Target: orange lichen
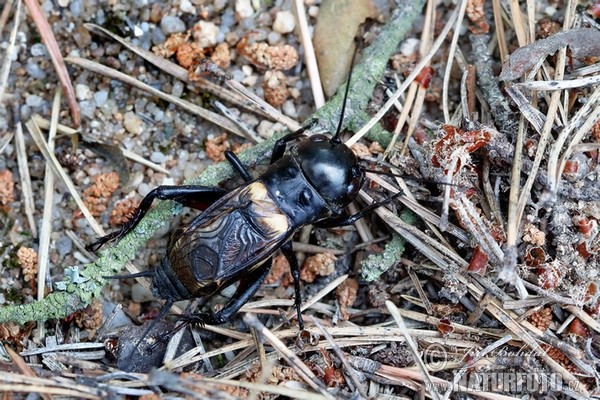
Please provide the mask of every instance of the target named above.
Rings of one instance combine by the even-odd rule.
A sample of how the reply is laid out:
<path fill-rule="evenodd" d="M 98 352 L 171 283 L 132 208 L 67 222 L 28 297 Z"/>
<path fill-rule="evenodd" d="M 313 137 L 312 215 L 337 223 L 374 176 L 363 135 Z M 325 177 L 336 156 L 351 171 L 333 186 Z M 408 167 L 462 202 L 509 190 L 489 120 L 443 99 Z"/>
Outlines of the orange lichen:
<path fill-rule="evenodd" d="M 205 58 L 205 54 L 203 50 L 195 43 L 185 42 L 180 45 L 177 49 L 176 54 L 176 59 L 179 65 L 187 69 L 194 67 L 198 63 Z"/>
<path fill-rule="evenodd" d="M 133 214 L 137 207 L 138 203 L 134 198 L 128 198 L 115 203 L 114 207 L 110 214 L 110 223 L 115 226 L 119 226 L 128 221 Z"/>
<path fill-rule="evenodd" d="M 475 34 L 483 34 L 489 32 L 489 26 L 485 20 L 484 9 L 485 0 L 471 0 L 467 2 L 466 10 L 466 14 L 473 24 L 473 25 L 468 28 Z"/>
<path fill-rule="evenodd" d="M 266 284 L 273 284 L 279 282 L 287 272 L 289 274 L 290 269 L 287 260 L 284 255 L 280 254 L 280 255 L 273 257 L 273 264 L 270 272 L 265 281 Z"/>
<path fill-rule="evenodd" d="M 0 173 L 0 211 L 9 211 L 11 207 L 10 206 L 14 201 L 13 193 L 14 187 L 13 175 L 10 170 L 2 170 Z"/>
<path fill-rule="evenodd" d="M 34 279 L 37 274 L 38 270 L 38 255 L 34 249 L 23 246 L 17 251 L 17 256 L 18 262 L 21 267 L 23 272 L 24 280 L 27 282 Z"/>
<path fill-rule="evenodd" d="M 340 312 L 343 320 L 348 320 L 349 316 L 347 311 L 349 307 L 353 305 L 357 298 L 357 294 L 359 285 L 357 280 L 353 278 L 349 278 L 340 284 L 336 289 L 336 293 L 340 307 Z"/>
<path fill-rule="evenodd" d="M 227 140 L 227 135 L 228 134 L 224 133 L 219 136 L 212 139 L 207 139 L 205 143 L 207 157 L 208 157 L 215 162 L 219 162 L 225 160 L 224 152 L 231 148 L 230 144 Z"/>
<path fill-rule="evenodd" d="M 280 71 L 266 71 L 262 82 L 262 86 L 264 93 L 265 100 L 274 107 L 277 107 L 283 104 L 288 98 L 289 93 L 287 88 L 285 75 Z"/>
<path fill-rule="evenodd" d="M 114 172 L 100 174 L 94 177 L 94 184 L 83 191 L 82 198 L 84 203 L 92 215 L 97 217 L 107 210 L 108 200 L 112 194 L 119 187 L 119 175 L 113 171 Z M 74 221 L 84 216 L 80 210 L 76 210 L 74 214 Z"/>
<path fill-rule="evenodd" d="M 230 66 L 231 60 L 231 56 L 227 42 L 222 42 L 217 45 L 214 50 L 211 56 L 211 60 L 222 69 L 226 69 Z"/>
<path fill-rule="evenodd" d="M 152 48 L 152 51 L 157 55 L 164 58 L 168 58 L 175 54 L 180 47 L 184 44 L 188 42 L 190 35 L 189 33 L 175 33 L 170 36 L 162 43 Z"/>
<path fill-rule="evenodd" d="M 314 281 L 317 276 L 327 276 L 334 272 L 336 257 L 332 253 L 327 252 L 323 253 L 320 253 L 307 258 L 300 272 L 300 279 L 309 283 Z"/>
<path fill-rule="evenodd" d="M 260 68 L 270 70 L 287 70 L 297 65 L 300 61 L 300 57 L 298 51 L 293 47 L 289 45 L 272 45 L 262 42 L 252 42 L 251 38 L 252 34 L 244 36 L 237 44 L 236 49 L 239 54 L 245 56 L 251 63 Z"/>

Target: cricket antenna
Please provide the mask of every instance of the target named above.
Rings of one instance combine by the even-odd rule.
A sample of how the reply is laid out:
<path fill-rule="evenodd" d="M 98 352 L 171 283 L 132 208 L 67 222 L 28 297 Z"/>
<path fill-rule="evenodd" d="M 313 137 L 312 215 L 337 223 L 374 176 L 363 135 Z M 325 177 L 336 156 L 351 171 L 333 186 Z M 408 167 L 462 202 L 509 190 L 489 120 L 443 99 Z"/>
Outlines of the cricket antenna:
<path fill-rule="evenodd" d="M 339 138 L 343 122 L 345 110 L 351 82 L 354 65 L 357 53 L 359 48 L 362 44 L 362 36 L 357 39 L 353 53 L 347 82 L 344 95 L 342 107 L 339 120 L 338 126 L 335 134 L 331 141 L 332 144 L 336 145 L 341 143 L 341 140 Z"/>

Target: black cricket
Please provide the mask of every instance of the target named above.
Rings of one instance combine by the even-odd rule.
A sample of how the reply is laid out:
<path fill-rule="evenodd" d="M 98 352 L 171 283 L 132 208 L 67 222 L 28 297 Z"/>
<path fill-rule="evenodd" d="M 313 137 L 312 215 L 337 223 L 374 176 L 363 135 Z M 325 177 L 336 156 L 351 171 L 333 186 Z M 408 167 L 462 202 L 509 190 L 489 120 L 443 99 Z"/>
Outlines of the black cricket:
<path fill-rule="evenodd" d="M 339 138 L 344 112 L 343 108 L 336 133 L 331 137 L 320 134 L 304 136 L 311 124 L 285 136 L 275 143 L 268 169 L 258 179 L 253 179 L 233 152 L 227 152 L 226 157 L 246 181 L 243 185 L 229 192 L 219 188 L 187 185 L 181 186 L 160 186 L 151 191 L 143 200 L 132 218 L 118 231 L 113 232 L 88 245 L 86 249 L 95 251 L 110 240 L 118 241 L 135 228 L 149 209 L 154 199 L 173 200 L 185 206 L 203 211 L 189 223 L 178 228 L 172 233 L 166 255 L 156 270 L 116 278 L 145 276 L 152 277 L 152 294 L 167 301 L 161 312 L 143 334 L 141 340 L 176 301 L 210 296 L 234 283 L 240 282 L 234 295 L 217 313 L 198 313 L 181 316 L 184 323 L 221 324 L 226 322 L 254 295 L 269 273 L 274 254 L 279 248 L 288 260 L 295 286 L 295 305 L 300 330 L 304 327 L 301 312 L 300 270 L 290 239 L 301 227 L 310 224 L 320 228 L 337 227 L 352 224 L 369 212 L 394 200 L 401 192 L 374 204 L 351 216 L 344 210 L 356 197 L 365 180 L 365 170 L 355 155 Z M 297 142 L 287 154 L 286 147 L 289 142 Z M 344 107 L 348 93 L 348 85 L 345 92 Z"/>

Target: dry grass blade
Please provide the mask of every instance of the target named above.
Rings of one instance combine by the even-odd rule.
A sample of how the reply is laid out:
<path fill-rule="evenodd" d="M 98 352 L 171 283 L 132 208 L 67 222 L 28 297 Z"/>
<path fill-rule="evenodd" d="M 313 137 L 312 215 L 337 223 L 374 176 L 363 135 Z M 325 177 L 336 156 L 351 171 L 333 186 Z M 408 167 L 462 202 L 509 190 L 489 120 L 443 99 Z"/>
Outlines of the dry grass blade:
<path fill-rule="evenodd" d="M 456 373 L 451 385 L 448 388 L 444 394 L 442 400 L 447 400 L 450 396 L 453 391 L 453 388 L 457 385 L 461 378 L 467 371 L 472 365 L 481 359 L 486 355 L 512 339 L 511 335 L 506 335 L 497 341 L 491 344 L 475 355 L 472 360 L 469 360 L 469 362 L 464 364 Z"/>
<path fill-rule="evenodd" d="M 555 196 L 559 184 L 561 175 L 564 170 L 566 162 L 574 151 L 574 148 L 590 130 L 593 125 L 600 119 L 600 85 L 594 91 L 585 104 L 575 115 L 570 121 L 553 144 L 548 161 L 548 177 L 550 189 Z M 563 150 L 564 144 L 569 136 L 573 131 L 577 131 L 568 144 L 567 148 Z"/>
<path fill-rule="evenodd" d="M 44 184 L 45 187 L 44 206 L 40 235 L 38 257 L 38 280 L 37 284 L 38 290 L 38 300 L 44 299 L 46 276 L 48 270 L 50 245 L 51 223 L 52 215 L 54 208 L 54 176 L 50 166 L 46 165 Z M 51 124 L 48 137 L 48 147 L 50 152 L 54 154 L 54 139 L 56 135 L 58 121 L 60 108 L 60 91 L 55 94 L 52 111 Z M 42 336 L 43 324 L 40 324 L 40 338 Z"/>
<path fill-rule="evenodd" d="M 325 99 L 315 53 L 310 34 L 303 1 L 299 0 L 293 0 L 292 2 L 297 19 L 300 32 L 300 38 L 304 51 L 304 58 L 311 85 L 315 108 L 318 109 L 325 104 Z"/>
<path fill-rule="evenodd" d="M 390 301 L 386 301 L 386 306 L 392 315 L 396 323 L 403 332 L 406 342 L 421 373 L 424 381 L 428 384 L 429 389 L 425 389 L 432 395 L 433 399 L 439 400 L 440 398 L 438 393 L 435 389 L 428 371 L 419 355 L 417 345 L 408 332 L 403 319 L 399 312 L 398 308 Z"/>
<path fill-rule="evenodd" d="M 103 389 L 96 388 L 76 383 L 69 379 L 62 380 L 58 379 L 39 378 L 31 376 L 21 375 L 5 372 L 0 372 L 0 379 L 3 383 L 0 386 L 0 391 L 7 393 L 12 392 L 53 395 L 68 396 L 75 398 L 92 399 L 100 399 L 108 395 Z"/>
<path fill-rule="evenodd" d="M 348 361 L 346 357 L 331 335 L 327 331 L 318 321 L 317 319 L 313 318 L 312 319 L 313 322 L 322 333 L 325 338 L 330 344 L 335 353 L 342 363 L 347 373 L 350 377 L 352 381 L 354 386 L 358 391 L 363 398 L 369 398 L 362 383 L 359 379 L 355 370 L 352 366 Z"/>
<path fill-rule="evenodd" d="M 446 124 L 450 123 L 450 116 L 448 96 L 449 96 L 449 85 L 452 67 L 457 47 L 458 40 L 461 31 L 460 28 L 464 19 L 465 11 L 467 6 L 468 0 L 462 0 L 460 4 L 459 11 L 451 43 L 449 49 L 447 62 L 443 80 L 442 93 L 442 107 L 444 115 L 444 119 Z"/>
<path fill-rule="evenodd" d="M 594 76 L 558 81 L 532 81 L 517 83 L 516 86 L 529 90 L 544 91 L 567 90 L 581 88 L 593 85 L 600 83 L 600 75 L 594 75 Z"/>
<path fill-rule="evenodd" d="M 402 221 L 398 216 L 384 207 L 380 207 L 375 212 L 394 230 L 414 246 L 428 258 L 437 265 L 444 270 L 448 270 L 450 264 L 449 259 L 460 266 L 467 267 L 468 263 L 457 255 L 454 251 L 449 250 L 446 246 L 435 241 L 427 235 L 415 227 Z M 369 205 L 375 200 L 361 190 L 360 195 Z"/>
<path fill-rule="evenodd" d="M 81 126 L 81 118 L 79 112 L 79 108 L 69 74 L 60 51 L 58 44 L 46 19 L 37 0 L 25 0 L 25 3 L 47 49 L 61 84 L 64 93 L 67 99 L 70 108 L 75 128 Z"/>
<path fill-rule="evenodd" d="M 13 53 L 16 51 L 15 44 L 21 18 L 21 0 L 17 0 L 17 5 L 14 16 L 14 25 L 5 51 L 5 55 L 0 68 L 0 102 L 2 102 L 4 97 L 4 93 L 6 89 L 6 85 L 8 84 L 8 79 L 13 58 Z M 8 1 L 5 5 L 3 13 L 7 16 L 10 9 L 11 1 Z"/>
<path fill-rule="evenodd" d="M 35 373 L 27 363 L 14 351 L 7 345 L 4 345 L 4 349 L 10 357 L 12 361 L 23 374 L 30 377 L 36 377 Z M 42 397 L 47 400 L 52 399 L 49 395 L 43 392 Z"/>
<path fill-rule="evenodd" d="M 27 154 L 22 126 L 22 125 L 18 118 L 15 131 L 15 147 L 17 155 L 18 167 L 21 180 L 21 186 L 26 215 L 29 223 L 29 227 L 33 236 L 37 238 L 37 224 L 34 216 L 35 212 L 35 203 L 33 198 L 33 194 Z"/>
<path fill-rule="evenodd" d="M 138 80 L 116 70 L 92 61 L 77 57 L 67 57 L 66 61 L 94 72 L 122 82 L 149 93 L 174 104 L 198 116 L 219 126 L 228 131 L 243 137 L 244 134 L 236 125 L 226 118 L 180 98 L 171 95 L 156 89 Z"/>
<path fill-rule="evenodd" d="M 437 39 L 436 39 L 427 55 L 416 65 L 413 70 L 404 81 L 400 87 L 396 91 L 381 108 L 374 117 L 349 139 L 345 142 L 347 146 L 351 146 L 360 140 L 390 109 L 422 70 L 430 61 L 439 48 L 454 25 L 457 18 L 459 10 L 455 9 L 449 18 L 444 28 Z"/>
<path fill-rule="evenodd" d="M 334 399 L 327 391 L 327 390 L 314 374 L 302 361 L 298 356 L 288 349 L 286 345 L 282 342 L 269 330 L 252 314 L 246 314 L 243 321 L 253 328 L 268 342 L 273 346 L 276 350 L 296 372 L 312 389 L 317 391 L 328 398 Z"/>
<path fill-rule="evenodd" d="M 121 148 L 123 156 L 131 160 L 165 174 L 170 176 L 170 171 L 131 151 L 124 148 Z M 45 130 L 49 130 L 51 125 L 49 121 L 36 114 L 31 117 L 40 128 Z M 78 131 L 71 128 L 65 125 L 57 124 L 57 132 L 66 135 L 79 135 Z"/>
<path fill-rule="evenodd" d="M 97 222 L 79 195 L 79 191 L 75 186 L 68 174 L 63 169 L 56 157 L 50 149 L 48 144 L 45 140 L 41 131 L 40 127 L 36 124 L 34 119 L 30 119 L 26 124 L 27 127 L 34 141 L 42 153 L 52 170 L 64 183 L 84 216 L 90 225 L 98 235 L 103 236 L 105 233 L 102 227 Z"/>
<path fill-rule="evenodd" d="M 572 383 L 561 389 L 566 390 L 571 387 L 581 395 L 585 397 L 589 397 L 589 393 L 583 385 L 575 383 L 580 382 L 570 372 L 548 355 L 548 353 L 542 349 L 538 343 L 525 328 L 513 319 L 502 307 L 497 301 L 491 301 L 487 310 L 491 313 L 517 337 L 525 342 L 533 351 L 540 358 L 553 370 L 562 376 L 563 380 L 568 383 Z"/>

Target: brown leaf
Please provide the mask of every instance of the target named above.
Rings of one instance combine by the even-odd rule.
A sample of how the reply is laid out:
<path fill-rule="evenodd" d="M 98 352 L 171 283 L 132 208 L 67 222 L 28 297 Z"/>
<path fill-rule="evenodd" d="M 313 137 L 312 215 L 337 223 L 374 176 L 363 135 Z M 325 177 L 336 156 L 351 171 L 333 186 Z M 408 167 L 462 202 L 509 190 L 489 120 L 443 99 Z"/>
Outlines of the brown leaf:
<path fill-rule="evenodd" d="M 378 14 L 371 0 L 324 0 L 320 8 L 318 20 L 315 28 L 313 41 L 323 88 L 327 96 L 331 97 L 346 78 L 354 49 L 354 38 L 360 25 L 368 18 L 376 18 Z"/>

